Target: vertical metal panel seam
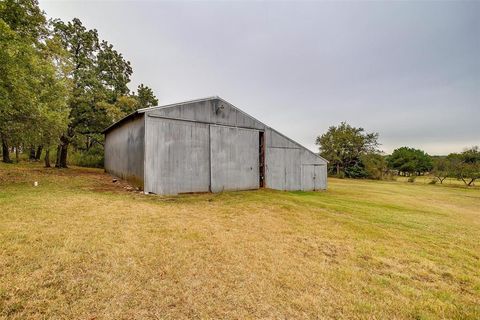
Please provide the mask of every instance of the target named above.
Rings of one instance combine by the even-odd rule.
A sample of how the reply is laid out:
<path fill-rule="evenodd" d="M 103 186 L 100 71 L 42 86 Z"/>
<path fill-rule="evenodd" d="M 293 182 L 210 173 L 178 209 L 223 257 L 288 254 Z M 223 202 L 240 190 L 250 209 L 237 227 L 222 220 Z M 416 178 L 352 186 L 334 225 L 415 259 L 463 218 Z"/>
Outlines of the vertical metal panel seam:
<path fill-rule="evenodd" d="M 211 157 L 212 159 L 211 136 L 211 125 L 208 125 L 208 138 L 209 156 L 209 191 L 212 192 L 212 164 Z"/>
<path fill-rule="evenodd" d="M 144 168 L 143 172 L 144 178 L 143 176 L 144 184 L 144 193 L 148 193 L 149 192 L 147 189 L 147 160 L 147 126 L 147 117 L 145 112 L 143 116 L 144 120 L 144 148 L 143 152 L 144 156 Z"/>

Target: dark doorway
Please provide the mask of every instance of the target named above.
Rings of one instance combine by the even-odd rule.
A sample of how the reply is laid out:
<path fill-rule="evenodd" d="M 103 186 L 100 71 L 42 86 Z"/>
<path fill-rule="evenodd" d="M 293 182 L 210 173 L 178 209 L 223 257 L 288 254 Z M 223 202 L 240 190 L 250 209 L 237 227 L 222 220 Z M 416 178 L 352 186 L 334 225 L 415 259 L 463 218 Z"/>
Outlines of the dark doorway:
<path fill-rule="evenodd" d="M 260 188 L 266 187 L 265 186 L 265 145 L 264 132 L 260 131 L 259 134 L 259 184 Z"/>

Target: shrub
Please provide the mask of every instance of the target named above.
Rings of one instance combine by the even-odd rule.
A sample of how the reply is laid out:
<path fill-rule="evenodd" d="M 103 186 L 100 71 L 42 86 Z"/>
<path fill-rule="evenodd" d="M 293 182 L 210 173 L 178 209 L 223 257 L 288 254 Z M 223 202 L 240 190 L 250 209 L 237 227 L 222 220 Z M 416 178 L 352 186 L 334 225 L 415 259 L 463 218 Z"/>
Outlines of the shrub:
<path fill-rule="evenodd" d="M 384 174 L 382 179 L 385 180 L 393 181 L 397 181 L 397 175 L 394 173 L 396 172 L 388 171 L 385 175 Z"/>
<path fill-rule="evenodd" d="M 103 168 L 104 162 L 104 155 L 103 148 L 99 147 L 95 147 L 87 151 L 75 151 L 70 153 L 69 158 L 69 164 L 85 167 Z"/>
<path fill-rule="evenodd" d="M 368 173 L 366 172 L 364 167 L 362 163 L 360 161 L 359 163 L 355 163 L 355 164 L 346 168 L 345 169 L 345 176 L 349 178 L 366 178 L 368 175 Z"/>
<path fill-rule="evenodd" d="M 374 179 L 379 180 L 384 179 L 384 176 L 387 172 L 387 166 L 385 158 L 382 154 L 376 153 L 370 153 L 361 156 L 361 163 L 363 166 L 366 178 Z"/>
<path fill-rule="evenodd" d="M 345 173 L 342 171 L 340 171 L 339 174 L 335 175 L 337 178 L 344 179 L 345 177 Z"/>

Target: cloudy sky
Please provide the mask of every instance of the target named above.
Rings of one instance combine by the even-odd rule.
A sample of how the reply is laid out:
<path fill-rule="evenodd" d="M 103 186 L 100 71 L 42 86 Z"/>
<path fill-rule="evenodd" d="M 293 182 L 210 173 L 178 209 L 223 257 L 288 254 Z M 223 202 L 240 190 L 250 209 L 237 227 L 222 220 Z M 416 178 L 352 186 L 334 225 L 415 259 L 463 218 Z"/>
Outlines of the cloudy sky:
<path fill-rule="evenodd" d="M 40 5 L 49 17 L 69 20 L 78 16 L 88 28 L 97 28 L 101 38 L 107 40 L 131 62 L 134 70 L 131 88 L 143 83 L 153 88 L 161 104 L 218 95 L 316 152 L 315 137 L 342 121 L 379 133 L 383 151 L 388 152 L 403 145 L 421 148 L 432 154 L 444 154 L 480 144 L 480 2 L 219 2 L 175 2 L 51 1 L 41 0 Z"/>

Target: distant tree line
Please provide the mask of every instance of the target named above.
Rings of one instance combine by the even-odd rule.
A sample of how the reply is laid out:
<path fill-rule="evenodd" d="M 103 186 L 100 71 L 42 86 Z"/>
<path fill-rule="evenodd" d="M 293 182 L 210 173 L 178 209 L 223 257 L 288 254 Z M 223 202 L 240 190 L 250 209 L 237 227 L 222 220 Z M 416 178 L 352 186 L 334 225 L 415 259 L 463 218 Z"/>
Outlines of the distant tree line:
<path fill-rule="evenodd" d="M 480 150 L 478 146 L 474 146 L 473 148 L 467 149 L 461 153 L 452 153 L 445 157 L 433 157 L 433 168 L 432 173 L 437 180 L 441 183 L 448 177 L 455 178 L 463 181 L 468 186 L 473 186 L 476 180 L 480 179 Z"/>
<path fill-rule="evenodd" d="M 355 128 L 343 122 L 337 126 L 331 126 L 326 133 L 317 137 L 316 143 L 319 147 L 320 155 L 329 161 L 329 174 L 339 177 L 382 179 L 395 175 L 408 176 L 412 182 L 417 175 L 432 174 L 441 184 L 447 177 L 461 180 L 468 186 L 474 185 L 475 181 L 480 178 L 480 152 L 477 145 L 460 153 L 452 153 L 447 156 L 437 156 L 433 157 L 421 150 L 405 147 L 395 149 L 391 155 L 386 155 L 379 150 L 378 133 L 368 133 L 362 128 Z"/>
<path fill-rule="evenodd" d="M 157 105 L 158 101 L 151 89 L 141 83 L 136 92 L 131 92 L 128 87 L 133 70 L 129 62 L 108 42 L 99 38 L 97 30 L 86 28 L 78 18 L 68 22 L 57 20 L 47 20 L 36 0 L 5 0 L 0 3 L 0 137 L 2 145 L 2 157 L 4 162 L 11 162 L 10 153 L 14 149 L 17 160 L 20 152 L 28 154 L 31 160 L 38 160 L 45 153 L 45 165 L 50 167 L 50 150 L 56 151 L 55 166 L 59 168 L 67 167 L 68 152 L 72 149 L 81 153 L 103 154 L 103 137 L 101 133 L 104 128 L 137 109 Z"/>

